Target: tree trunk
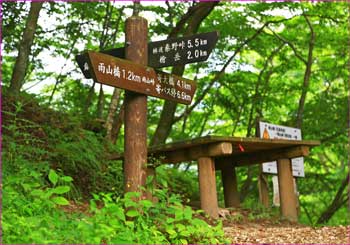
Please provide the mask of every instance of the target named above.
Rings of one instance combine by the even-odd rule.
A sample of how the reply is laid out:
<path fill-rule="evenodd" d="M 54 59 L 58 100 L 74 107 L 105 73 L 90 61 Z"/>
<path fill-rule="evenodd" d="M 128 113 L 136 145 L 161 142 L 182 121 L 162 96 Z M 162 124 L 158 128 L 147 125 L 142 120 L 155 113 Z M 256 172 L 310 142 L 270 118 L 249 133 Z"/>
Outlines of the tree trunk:
<path fill-rule="evenodd" d="M 116 111 L 119 103 L 121 90 L 117 88 L 115 88 L 113 93 L 109 108 L 108 114 L 105 125 L 106 131 L 106 139 L 110 141 L 111 141 L 112 135 L 113 123 Z"/>
<path fill-rule="evenodd" d="M 347 202 L 347 201 L 349 197 L 347 192 L 344 196 L 343 193 L 345 188 L 346 189 L 347 186 L 349 181 L 349 172 L 343 181 L 341 185 L 338 190 L 332 202 L 327 208 L 321 215 L 317 222 L 317 224 L 322 224 L 327 223 L 338 209 Z"/>
<path fill-rule="evenodd" d="M 252 191 L 250 190 L 253 185 L 252 186 L 253 171 L 254 166 L 249 165 L 247 169 L 247 178 L 244 182 L 241 188 L 240 193 L 240 202 L 242 203 L 250 192 Z"/>
<path fill-rule="evenodd" d="M 297 128 L 301 129 L 303 120 L 303 116 L 304 108 L 306 97 L 308 91 L 311 73 L 311 69 L 313 61 L 313 51 L 315 40 L 315 34 L 312 26 L 307 16 L 305 14 L 304 16 L 305 18 L 310 30 L 310 36 L 308 53 L 308 57 L 306 65 L 306 69 L 304 75 L 304 79 L 301 97 L 300 97 L 298 110 L 297 114 L 296 125 Z"/>
<path fill-rule="evenodd" d="M 168 37 L 175 37 L 180 31 L 184 24 L 188 21 L 187 29 L 186 30 L 185 35 L 189 35 L 195 33 L 203 20 L 205 19 L 218 3 L 219 2 L 201 2 L 193 7 L 191 7 L 185 16 L 181 19 L 177 25 L 172 31 Z M 177 107 L 177 103 L 172 101 L 166 100 L 164 104 L 158 124 L 154 135 L 151 141 L 150 145 L 156 145 L 164 143 L 169 135 L 174 121 L 174 117 Z M 184 66 L 178 66 L 174 68 L 172 73 L 177 75 L 182 76 L 184 70 Z"/>
<path fill-rule="evenodd" d="M 61 68 L 61 70 L 59 74 L 56 79 L 56 82 L 53 89 L 49 99 L 48 105 L 51 105 L 51 103 L 53 99 L 55 93 L 59 84 L 62 83 L 63 77 L 64 79 L 63 71 L 66 66 L 67 66 L 67 62 L 72 53 L 76 43 L 78 39 L 74 39 L 72 43 L 69 51 L 65 57 L 65 63 Z"/>
<path fill-rule="evenodd" d="M 114 120 L 118 120 L 119 119 L 118 115 L 116 118 L 115 114 L 117 110 L 119 104 L 120 98 L 121 90 L 117 88 L 115 88 L 112 96 L 108 111 L 108 113 L 105 126 L 106 128 L 106 139 L 112 142 L 114 142 L 116 139 L 112 141 L 113 135 L 112 131 L 114 128 Z M 114 46 L 116 41 L 116 36 L 118 32 L 119 28 L 120 20 L 121 22 L 122 14 L 123 12 L 125 7 L 123 7 L 119 9 L 119 14 L 118 18 L 116 22 L 115 30 L 111 38 L 112 41 L 113 39 L 113 45 L 111 46 Z M 118 136 L 119 132 L 116 132 L 115 136 Z M 120 127 L 116 129 L 119 131 Z"/>
<path fill-rule="evenodd" d="M 10 83 L 9 92 L 15 95 L 18 95 L 24 83 L 24 79 L 27 71 L 29 58 L 32 44 L 33 44 L 34 36 L 37 27 L 37 23 L 40 11 L 43 5 L 43 2 L 32 2 L 31 5 L 26 24 L 21 41 L 20 41 L 18 54 L 13 71 L 12 76 Z"/>
<path fill-rule="evenodd" d="M 118 138 L 120 131 L 122 125 L 124 121 L 124 103 L 123 103 L 118 114 L 117 118 L 114 120 L 113 125 L 111 132 L 111 139 L 110 139 L 113 144 L 116 144 L 116 142 Z"/>
<path fill-rule="evenodd" d="M 96 83 L 95 80 L 89 90 L 85 105 L 83 109 L 83 115 L 86 116 L 87 116 L 88 111 L 90 106 L 91 106 L 93 98 L 95 92 L 94 91 Z"/>
<path fill-rule="evenodd" d="M 103 117 L 103 113 L 104 105 L 105 101 L 104 100 L 105 98 L 103 89 L 103 85 L 101 84 L 100 83 L 100 88 L 98 100 L 97 109 L 97 117 L 98 119 L 102 119 Z"/>

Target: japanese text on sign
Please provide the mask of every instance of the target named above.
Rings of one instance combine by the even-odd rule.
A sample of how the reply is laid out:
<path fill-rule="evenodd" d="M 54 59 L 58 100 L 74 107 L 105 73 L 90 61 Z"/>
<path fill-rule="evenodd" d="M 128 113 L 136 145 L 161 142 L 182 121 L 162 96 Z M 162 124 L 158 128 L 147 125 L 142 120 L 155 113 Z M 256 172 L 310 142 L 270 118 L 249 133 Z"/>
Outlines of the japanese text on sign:
<path fill-rule="evenodd" d="M 189 104 L 191 103 L 196 87 L 195 83 L 193 81 L 160 71 L 156 71 L 152 68 L 143 66 L 129 61 L 116 58 L 105 54 L 94 52 L 89 52 L 89 61 L 92 67 L 93 75 L 98 82 L 112 86 L 121 88 L 136 92 L 142 93 L 156 97 L 175 101 L 180 103 Z"/>
<path fill-rule="evenodd" d="M 196 34 L 191 36 L 178 38 L 174 39 L 170 39 L 149 43 L 148 49 L 149 57 L 149 65 L 153 67 L 162 67 L 185 64 L 207 60 L 218 39 L 218 32 L 210 32 L 208 33 L 204 33 Z"/>
<path fill-rule="evenodd" d="M 301 131 L 300 129 L 283 126 L 271 124 L 263 122 L 259 122 L 260 133 L 260 137 L 266 139 L 279 139 L 298 140 L 302 139 L 301 135 Z M 293 176 L 300 177 L 305 177 L 304 166 L 304 158 L 302 157 L 292 158 L 292 164 Z M 277 174 L 277 166 L 275 161 L 271 162 L 263 163 L 263 172 Z"/>
<path fill-rule="evenodd" d="M 168 58 L 175 62 L 179 61 L 182 59 L 192 60 L 192 59 L 201 57 L 205 57 L 209 56 L 207 50 L 201 50 L 200 48 L 207 45 L 208 41 L 207 39 L 196 38 L 195 38 L 193 43 L 192 40 L 191 40 L 176 42 L 178 41 L 169 42 L 157 47 L 153 47 L 152 51 L 152 55 L 160 54 L 159 55 L 159 63 L 164 64 L 165 64 Z M 183 49 L 188 49 L 184 58 L 182 55 L 180 55 L 180 50 L 185 50 Z M 169 52 L 173 52 L 173 56 L 168 57 L 165 55 L 169 53 Z"/>

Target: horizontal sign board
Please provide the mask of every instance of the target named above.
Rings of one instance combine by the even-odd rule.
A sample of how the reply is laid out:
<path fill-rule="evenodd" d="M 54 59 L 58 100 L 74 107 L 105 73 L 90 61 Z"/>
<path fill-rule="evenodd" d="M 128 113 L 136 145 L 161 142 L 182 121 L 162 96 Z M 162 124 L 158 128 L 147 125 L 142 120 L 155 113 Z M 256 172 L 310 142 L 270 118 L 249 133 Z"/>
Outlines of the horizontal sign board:
<path fill-rule="evenodd" d="M 218 39 L 218 32 L 210 32 L 208 33 L 203 33 L 185 37 L 163 40 L 164 41 L 150 42 L 148 45 L 148 65 L 154 68 L 158 68 L 177 65 L 183 65 L 189 63 L 201 62 L 207 60 Z M 78 64 L 83 73 L 85 78 L 92 78 L 87 61 L 88 57 L 87 53 L 82 53 L 75 57 Z M 107 54 L 115 57 L 125 59 L 125 47 L 99 51 L 101 53 Z"/>
<path fill-rule="evenodd" d="M 156 71 L 152 68 L 137 64 L 127 60 L 121 59 L 97 52 L 88 52 L 88 61 L 92 71 L 93 71 L 93 76 L 97 82 L 108 85 L 156 97 L 175 101 L 179 103 L 190 104 L 193 98 L 196 88 L 195 82 L 175 75 L 166 73 L 164 72 Z"/>
<path fill-rule="evenodd" d="M 263 122 L 259 122 L 260 134 L 260 138 L 271 139 L 277 139 L 298 140 L 302 140 L 301 133 L 301 129 L 277 125 Z M 292 164 L 293 176 L 298 177 L 305 177 L 304 166 L 304 157 L 292 158 Z M 268 173 L 277 174 L 277 166 L 276 161 L 271 162 L 263 163 L 263 172 Z"/>
<path fill-rule="evenodd" d="M 203 33 L 197 34 L 190 36 L 170 39 L 154 42 L 148 43 L 148 58 L 149 56 L 148 65 L 156 68 L 179 65 L 183 65 L 188 63 L 192 63 L 199 62 L 207 60 L 212 50 L 215 46 L 218 39 L 218 32 L 214 31 L 214 32 Z"/>

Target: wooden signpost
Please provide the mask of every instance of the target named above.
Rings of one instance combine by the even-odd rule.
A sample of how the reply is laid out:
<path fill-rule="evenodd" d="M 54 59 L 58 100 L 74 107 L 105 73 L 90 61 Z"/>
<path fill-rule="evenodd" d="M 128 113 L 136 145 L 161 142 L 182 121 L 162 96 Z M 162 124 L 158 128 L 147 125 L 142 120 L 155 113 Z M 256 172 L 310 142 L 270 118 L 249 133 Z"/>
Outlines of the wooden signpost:
<path fill-rule="evenodd" d="M 147 43 L 148 25 L 146 19 L 136 16 L 132 16 L 126 20 L 125 31 L 125 47 L 98 52 L 88 51 L 76 56 L 77 63 L 86 78 L 93 78 L 97 82 L 126 90 L 124 103 L 125 107 L 124 119 L 125 123 L 124 146 L 124 192 L 134 191 L 141 191 L 140 187 L 145 185 L 147 170 L 147 95 L 174 101 L 185 104 L 191 104 L 196 88 L 195 82 L 175 75 L 155 70 L 157 68 L 204 61 L 208 58 L 218 39 L 218 32 L 214 32 L 198 34 L 192 36 Z"/>

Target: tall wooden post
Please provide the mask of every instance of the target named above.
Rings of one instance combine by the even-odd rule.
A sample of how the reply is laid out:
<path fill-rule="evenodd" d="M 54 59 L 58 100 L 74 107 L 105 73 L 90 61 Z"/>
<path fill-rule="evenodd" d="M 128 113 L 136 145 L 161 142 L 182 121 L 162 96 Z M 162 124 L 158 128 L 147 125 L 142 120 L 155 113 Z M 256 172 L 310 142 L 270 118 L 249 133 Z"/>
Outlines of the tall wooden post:
<path fill-rule="evenodd" d="M 124 152 L 125 150 L 124 160 L 125 192 L 134 191 L 140 191 L 140 187 L 145 185 L 146 178 L 147 162 L 147 97 L 148 96 L 125 90 L 125 113 L 124 117 L 125 121 Z M 136 16 L 132 16 L 126 20 L 125 32 L 126 36 L 126 59 L 143 65 L 147 65 L 148 56 L 147 43 L 148 24 L 146 19 Z"/>
<path fill-rule="evenodd" d="M 198 159 L 199 181 L 200 194 L 201 208 L 202 209 L 213 218 L 218 218 L 218 208 L 217 197 L 216 184 L 215 167 L 214 160 L 209 157 L 202 157 Z"/>
<path fill-rule="evenodd" d="M 239 192 L 238 193 L 237 180 L 236 175 L 235 168 L 231 163 L 224 165 L 221 170 L 223 186 L 224 196 L 225 206 L 226 208 L 231 207 L 239 207 L 240 205 Z"/>
<path fill-rule="evenodd" d="M 277 161 L 278 179 L 279 186 L 280 204 L 281 212 L 282 216 L 286 218 L 291 221 L 298 221 L 297 209 L 296 204 L 297 204 L 296 199 L 296 195 L 295 195 L 293 179 L 291 161 L 290 159 L 280 159 Z"/>

